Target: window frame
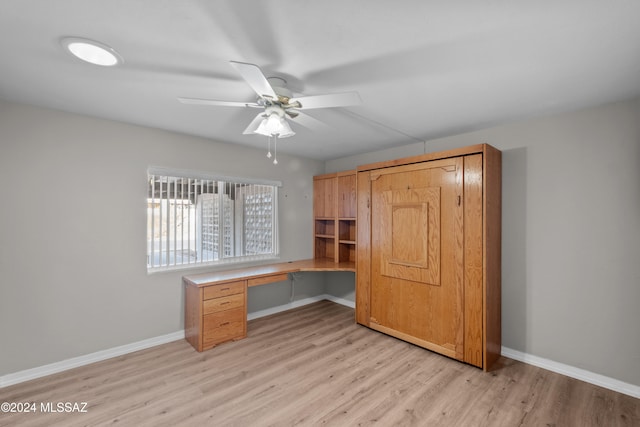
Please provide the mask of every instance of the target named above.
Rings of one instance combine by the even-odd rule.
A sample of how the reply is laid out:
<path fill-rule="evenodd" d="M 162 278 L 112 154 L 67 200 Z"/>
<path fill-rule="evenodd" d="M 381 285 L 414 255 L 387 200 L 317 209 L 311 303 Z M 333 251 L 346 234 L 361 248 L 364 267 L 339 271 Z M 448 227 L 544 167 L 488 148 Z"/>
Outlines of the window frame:
<path fill-rule="evenodd" d="M 214 174 L 198 171 L 149 166 L 147 170 L 146 197 L 147 213 L 146 217 L 147 227 L 147 274 L 226 265 L 245 264 L 257 261 L 280 259 L 279 242 L 279 189 L 283 184 L 279 181 Z M 198 200 L 202 195 L 212 194 L 222 210 L 224 201 L 220 201 L 218 188 L 219 184 L 234 186 L 234 197 L 243 196 L 242 202 L 231 198 L 233 209 L 231 248 L 244 243 L 247 239 L 245 225 L 245 206 L 244 197 L 246 188 L 270 187 L 271 197 L 270 215 L 271 219 L 271 252 L 251 255 L 239 255 L 235 253 L 213 259 L 202 260 L 203 251 L 198 252 L 197 243 L 193 244 L 193 251 L 188 250 L 187 256 L 190 260 L 193 252 L 197 254 L 196 260 L 178 261 L 179 254 L 184 255 L 184 233 L 180 245 L 180 252 L 177 251 L 176 218 L 172 227 L 163 228 L 162 218 L 157 218 L 156 213 L 162 215 L 163 208 L 169 213 L 172 208 L 161 207 L 163 203 L 169 204 L 181 200 L 184 205 L 189 204 L 187 226 L 195 228 L 188 232 L 187 240 L 191 240 L 192 236 L 188 233 L 193 233 L 193 238 L 200 242 L 202 233 L 198 233 L 195 217 L 198 213 Z M 198 181 L 216 182 L 214 193 L 207 187 L 206 193 L 200 186 L 200 194 L 190 189 L 186 200 L 183 188 L 179 198 L 176 198 L 176 186 L 173 187 L 174 197 L 170 196 L 169 185 L 166 189 L 167 197 L 156 197 L 157 190 L 162 193 L 164 189 L 155 187 L 156 179 L 176 180 L 184 179 Z M 154 221 L 159 221 L 161 235 L 164 229 L 170 237 L 172 231 L 174 234 L 173 242 L 168 236 L 164 240 L 168 246 L 163 248 L 163 239 L 156 236 L 157 230 L 153 228 Z M 223 238 L 221 232 L 218 237 L 221 245 Z M 180 222 L 186 218 L 181 212 Z M 160 209 L 155 205 L 160 204 Z"/>

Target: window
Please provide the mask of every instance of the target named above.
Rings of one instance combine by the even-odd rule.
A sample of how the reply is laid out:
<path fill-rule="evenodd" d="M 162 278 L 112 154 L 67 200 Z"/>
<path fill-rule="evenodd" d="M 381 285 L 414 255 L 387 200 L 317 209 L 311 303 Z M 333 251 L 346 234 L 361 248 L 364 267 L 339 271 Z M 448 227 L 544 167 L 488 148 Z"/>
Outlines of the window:
<path fill-rule="evenodd" d="M 236 178 L 210 176 L 191 172 L 179 172 L 153 168 L 148 171 L 147 220 L 147 270 L 152 271 L 274 258 L 278 256 L 277 227 L 277 190 L 280 183 Z"/>

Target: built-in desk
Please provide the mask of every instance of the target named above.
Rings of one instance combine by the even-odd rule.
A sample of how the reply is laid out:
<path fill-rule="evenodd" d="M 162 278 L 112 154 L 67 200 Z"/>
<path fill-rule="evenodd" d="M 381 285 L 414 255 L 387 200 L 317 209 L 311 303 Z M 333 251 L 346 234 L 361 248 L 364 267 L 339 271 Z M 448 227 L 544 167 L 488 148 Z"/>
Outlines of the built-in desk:
<path fill-rule="evenodd" d="M 237 340 L 246 337 L 247 317 L 247 288 L 287 280 L 289 273 L 305 271 L 356 271 L 354 262 L 336 262 L 331 259 L 309 259 L 304 260 L 248 267 L 244 268 L 183 276 L 183 282 L 185 286 L 185 338 L 197 351 L 203 351 L 228 340 Z"/>

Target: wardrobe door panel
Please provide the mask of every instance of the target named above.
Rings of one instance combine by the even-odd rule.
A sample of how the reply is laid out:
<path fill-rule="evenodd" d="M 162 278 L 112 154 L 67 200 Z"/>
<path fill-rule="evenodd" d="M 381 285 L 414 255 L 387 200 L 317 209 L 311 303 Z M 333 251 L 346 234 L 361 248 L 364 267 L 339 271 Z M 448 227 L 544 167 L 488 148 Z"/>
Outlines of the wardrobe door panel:
<path fill-rule="evenodd" d="M 381 200 L 383 204 L 380 210 L 380 231 L 382 235 L 381 241 L 382 245 L 381 270 L 381 275 L 439 286 L 440 282 L 440 189 L 437 187 L 400 190 L 390 190 L 383 192 Z"/>
<path fill-rule="evenodd" d="M 479 367 L 483 367 L 483 315 L 484 311 L 483 292 L 483 202 L 482 155 L 477 154 L 464 157 L 464 191 L 465 265 L 465 314 L 464 318 L 465 324 L 465 352 L 464 361 Z"/>
<path fill-rule="evenodd" d="M 371 253 L 370 327 L 459 359 L 464 356 L 463 287 L 463 234 L 462 181 L 463 167 L 462 158 L 454 158 L 388 168 L 371 173 L 371 234 L 372 238 Z"/>

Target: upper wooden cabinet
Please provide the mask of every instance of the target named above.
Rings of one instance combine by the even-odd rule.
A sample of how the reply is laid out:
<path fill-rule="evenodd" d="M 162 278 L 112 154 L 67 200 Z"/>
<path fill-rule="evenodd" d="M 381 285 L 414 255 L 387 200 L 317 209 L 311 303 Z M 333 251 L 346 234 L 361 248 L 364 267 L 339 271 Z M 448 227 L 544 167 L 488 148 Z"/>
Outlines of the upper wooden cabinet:
<path fill-rule="evenodd" d="M 355 264 L 356 256 L 356 171 L 347 171 L 322 175 L 314 177 L 314 258 L 328 258 L 337 263 L 342 262 Z"/>
<path fill-rule="evenodd" d="M 486 144 L 357 167 L 357 242 L 356 321 L 366 326 L 487 370 L 501 354 L 500 262 L 501 220 L 501 152 Z"/>
<path fill-rule="evenodd" d="M 337 209 L 336 203 L 337 201 L 337 183 L 336 174 L 327 174 L 314 177 L 314 218 L 319 219 L 334 219 L 336 215 Z"/>
<path fill-rule="evenodd" d="M 338 215 L 340 219 L 349 219 L 356 220 L 356 205 L 357 201 L 356 192 L 356 171 L 348 171 L 346 172 L 341 172 L 337 173 Z"/>

